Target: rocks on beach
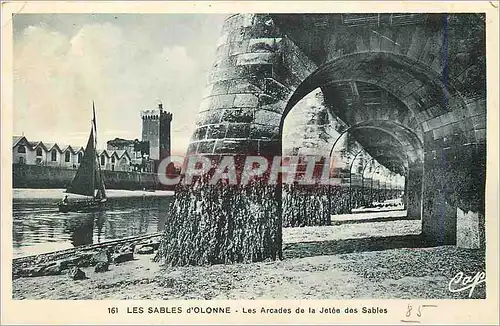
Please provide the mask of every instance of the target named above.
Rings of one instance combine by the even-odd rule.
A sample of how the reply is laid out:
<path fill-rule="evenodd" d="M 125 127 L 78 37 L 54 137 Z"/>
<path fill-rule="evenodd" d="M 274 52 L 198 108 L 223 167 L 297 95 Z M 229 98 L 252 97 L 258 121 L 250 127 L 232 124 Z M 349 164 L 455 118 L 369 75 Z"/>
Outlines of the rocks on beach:
<path fill-rule="evenodd" d="M 92 263 L 96 265 L 96 264 L 103 263 L 107 263 L 109 264 L 111 260 L 111 255 L 108 250 L 103 249 L 92 255 Z"/>
<path fill-rule="evenodd" d="M 107 250 L 103 249 L 93 255 L 92 259 L 92 263 L 95 264 L 94 271 L 94 272 L 99 273 L 105 272 L 109 270 L 109 266 L 111 261 L 112 261 L 110 252 Z"/>
<path fill-rule="evenodd" d="M 52 261 L 39 261 L 31 266 L 26 267 L 22 268 L 13 269 L 14 276 L 29 277 L 47 276 L 56 275 L 60 275 L 66 270 L 73 267 L 86 267 L 91 266 L 91 255 L 88 253 L 81 253 L 76 256 L 72 257 L 67 257 Z"/>
<path fill-rule="evenodd" d="M 16 264 L 13 268 L 13 278 L 24 277 L 33 277 L 69 274 L 72 279 L 81 279 L 88 278 L 80 268 L 93 267 L 95 273 L 101 273 L 109 271 L 110 263 L 115 265 L 134 260 L 134 254 L 146 255 L 154 253 L 158 248 L 160 244 L 160 238 L 156 237 L 139 242 L 140 241 L 134 241 L 121 244 L 106 246 L 101 249 L 90 251 L 79 252 L 77 251 L 70 254 L 58 254 L 40 255 L 20 264 Z"/>
<path fill-rule="evenodd" d="M 53 262 L 53 263 L 45 265 L 40 266 L 36 266 L 22 270 L 21 275 L 22 276 L 34 277 L 41 276 L 60 275 L 62 272 L 62 268 L 60 263 L 58 262 Z"/>
<path fill-rule="evenodd" d="M 73 267 L 69 270 L 68 275 L 74 280 L 83 280 L 87 278 L 87 277 L 84 271 L 77 267 Z"/>
<path fill-rule="evenodd" d="M 160 238 L 153 238 L 149 239 L 140 243 L 139 244 L 139 248 L 144 247 L 152 247 L 154 251 L 158 250 L 158 249 L 160 245 Z"/>
<path fill-rule="evenodd" d="M 94 272 L 96 273 L 100 273 L 105 272 L 109 270 L 109 262 L 99 262 L 95 265 Z"/>
<path fill-rule="evenodd" d="M 139 248 L 138 247 L 137 254 L 153 254 L 154 252 L 154 248 L 151 246 L 143 246 Z"/>
<path fill-rule="evenodd" d="M 134 260 L 134 252 L 132 251 L 128 251 L 126 252 L 119 252 L 114 254 L 113 257 L 113 262 L 116 264 L 118 264 L 129 261 Z"/>
<path fill-rule="evenodd" d="M 134 257 L 135 243 L 129 243 L 115 248 L 115 251 L 112 256 L 112 260 L 114 264 L 118 264 L 129 261 L 134 260 Z"/>

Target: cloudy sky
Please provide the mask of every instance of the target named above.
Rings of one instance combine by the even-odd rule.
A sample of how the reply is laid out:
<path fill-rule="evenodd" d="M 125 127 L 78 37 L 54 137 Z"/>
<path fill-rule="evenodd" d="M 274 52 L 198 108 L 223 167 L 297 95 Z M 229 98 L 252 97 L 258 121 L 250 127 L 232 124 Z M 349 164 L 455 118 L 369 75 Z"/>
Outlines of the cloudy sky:
<path fill-rule="evenodd" d="M 172 138 L 173 151 L 183 155 L 191 136 L 196 115 L 208 74 L 213 62 L 216 44 L 225 15 L 189 14 L 21 14 L 14 16 L 14 134 L 19 136 L 23 133 L 28 139 L 79 145 L 84 145 L 89 131 L 92 100 L 96 105 L 100 147 L 104 147 L 107 140 L 117 137 L 132 139 L 141 137 L 140 110 L 156 108 L 158 100 L 174 114 Z"/>

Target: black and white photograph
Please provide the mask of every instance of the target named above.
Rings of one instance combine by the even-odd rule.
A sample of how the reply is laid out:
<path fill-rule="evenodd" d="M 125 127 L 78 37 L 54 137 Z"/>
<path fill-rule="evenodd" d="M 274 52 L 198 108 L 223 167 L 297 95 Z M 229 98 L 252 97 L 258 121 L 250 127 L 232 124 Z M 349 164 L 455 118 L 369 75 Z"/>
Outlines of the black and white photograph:
<path fill-rule="evenodd" d="M 281 12 L 177 13 L 131 12 L 17 13 L 12 15 L 12 133 L 1 136 L 11 141 L 11 150 L 4 147 L 2 173 L 11 176 L 11 243 L 1 243 L 12 248 L 12 300 L 163 300 L 162 307 L 136 307 L 140 313 L 184 313 L 183 308 L 168 304 L 172 300 L 367 300 L 366 304 L 341 311 L 328 304 L 313 307 L 316 314 L 387 314 L 387 308 L 370 303 L 370 299 L 485 301 L 491 285 L 496 292 L 498 284 L 488 282 L 486 249 L 493 240 L 488 237 L 488 221 L 499 217 L 487 213 L 487 160 L 498 158 L 490 156 L 487 113 L 499 107 L 488 107 L 487 58 L 487 41 L 487 13 L 479 9 L 475 12 Z M 234 319 L 238 313 L 295 315 L 295 306 L 269 309 L 264 306 L 250 309 L 231 307 Z M 397 321 L 418 322 L 409 303 Z M 210 304 L 211 313 L 227 313 L 221 305 Z M 412 307 L 419 315 L 434 308 L 425 305 Z"/>

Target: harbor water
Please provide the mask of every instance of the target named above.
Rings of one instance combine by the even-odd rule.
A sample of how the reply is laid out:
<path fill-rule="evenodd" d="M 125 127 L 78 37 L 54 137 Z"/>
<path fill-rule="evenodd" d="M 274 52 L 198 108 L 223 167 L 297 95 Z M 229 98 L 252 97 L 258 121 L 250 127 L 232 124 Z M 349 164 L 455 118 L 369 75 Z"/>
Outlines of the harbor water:
<path fill-rule="evenodd" d="M 19 257 L 57 250 L 66 249 L 84 245 L 100 243 L 104 241 L 157 232 L 163 230 L 168 214 L 169 205 L 173 198 L 173 193 L 169 192 L 125 191 L 109 190 L 106 210 L 100 212 L 78 213 L 73 212 L 65 213 L 59 213 L 56 203 L 62 198 L 63 189 L 13 189 L 12 209 L 13 217 L 13 257 Z"/>

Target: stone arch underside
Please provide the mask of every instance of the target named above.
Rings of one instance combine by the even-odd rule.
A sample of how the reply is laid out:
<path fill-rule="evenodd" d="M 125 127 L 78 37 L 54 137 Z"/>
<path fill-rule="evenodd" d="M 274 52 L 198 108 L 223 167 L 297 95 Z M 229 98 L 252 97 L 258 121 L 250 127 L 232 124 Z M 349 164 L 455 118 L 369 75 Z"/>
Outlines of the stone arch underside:
<path fill-rule="evenodd" d="M 292 121 L 303 119 L 304 132 L 302 136 L 306 138 L 301 146 L 311 149 L 306 151 L 291 151 L 295 155 L 313 155 L 329 159 L 330 163 L 330 176 L 334 185 L 343 189 L 325 190 L 331 194 L 329 201 L 318 203 L 305 210 L 299 209 L 306 201 L 293 194 L 314 198 L 314 192 L 319 192 L 321 182 L 312 189 L 308 186 L 297 185 L 286 189 L 287 200 L 283 203 L 284 217 L 285 223 L 289 215 L 294 215 L 294 220 L 284 224 L 288 226 L 302 226 L 307 225 L 330 224 L 330 220 L 322 210 L 326 206 L 330 205 L 331 214 L 346 214 L 352 209 L 371 204 L 370 198 L 372 191 L 367 192 L 368 188 L 364 182 L 370 184 L 371 178 L 360 177 L 357 165 L 373 158 L 377 161 L 383 161 L 393 172 L 402 176 L 406 175 L 409 166 L 422 161 L 421 157 L 423 152 L 420 139 L 407 127 L 395 121 L 386 119 L 386 115 L 381 108 L 376 114 L 367 110 L 368 114 L 358 115 L 359 111 L 353 109 L 348 111 L 361 118 L 356 120 L 357 125 L 350 125 L 338 119 L 338 113 L 330 111 L 333 117 L 325 119 L 324 113 L 326 109 L 323 92 L 318 88 L 299 101 L 285 118 L 282 125 L 283 135 L 283 141 L 287 141 L 289 137 L 300 138 L 301 134 L 294 128 L 290 134 L 290 123 L 289 116 L 293 116 Z M 354 146 L 339 145 L 339 140 L 346 137 L 346 133 L 356 136 L 370 130 L 372 140 L 373 134 L 378 132 L 377 141 L 369 146 L 360 147 L 355 141 Z M 336 152 L 351 152 L 349 156 L 343 159 L 331 154 L 336 146 Z M 400 103 L 397 109 L 394 104 L 394 99 L 390 99 L 392 104 L 402 117 L 406 112 Z M 319 178 L 324 167 L 321 161 L 318 166 L 316 177 Z M 388 170 L 384 182 L 392 183 L 393 179 Z M 384 196 L 397 196 L 397 191 L 392 192 L 383 190 Z M 298 164 L 302 167 L 302 171 L 306 169 L 306 164 Z M 364 153 L 356 153 L 362 148 Z M 378 199 L 383 197 L 375 194 Z M 294 126 L 300 128 L 300 123 Z M 292 192 L 292 198 L 287 194 Z M 301 215 L 295 211 L 302 211 Z M 326 135 L 322 134 L 327 129 Z M 316 132 L 316 140 L 313 139 Z M 354 192 L 354 196 L 348 194 Z M 350 161 L 352 158 L 356 163 Z"/>
<path fill-rule="evenodd" d="M 417 135 L 403 126 L 399 125 L 393 121 L 387 120 L 374 120 L 370 121 L 364 121 L 354 125 L 346 129 L 340 134 L 339 138 L 348 133 L 352 135 L 363 147 L 371 157 L 381 156 L 378 152 L 386 153 L 382 157 L 390 158 L 394 157 L 401 164 L 395 165 L 389 165 L 388 168 L 396 173 L 405 174 L 411 165 L 422 163 L 423 146 Z M 332 156 L 332 151 L 329 156 Z"/>
<path fill-rule="evenodd" d="M 321 66 L 303 81 L 292 95 L 284 111 L 285 116 L 303 96 L 316 88 L 320 88 L 331 111 L 349 126 L 366 124 L 364 128 L 356 130 L 353 134 L 357 141 L 370 153 L 370 148 L 382 146 L 372 132 L 378 128 L 401 143 L 406 142 L 408 146 L 396 146 L 387 142 L 384 151 L 390 154 L 379 157 L 384 166 L 390 166 L 398 156 L 397 152 L 406 152 L 413 158 L 409 164 L 407 189 L 412 203 L 408 214 L 419 215 L 427 208 L 434 206 L 440 190 L 432 187 L 436 174 L 448 169 L 447 176 L 451 179 L 447 181 L 440 177 L 440 187 L 446 187 L 445 182 L 452 182 L 453 174 L 464 174 L 464 172 L 451 171 L 452 167 L 449 158 L 456 164 L 455 168 L 477 173 L 473 168 L 474 164 L 469 158 L 484 151 L 484 123 L 477 124 L 478 113 L 466 105 L 472 101 L 464 97 L 458 90 L 460 86 L 452 79 L 441 76 L 420 62 L 397 54 L 380 52 L 361 52 L 337 58 Z M 470 191 L 462 192 L 466 197 L 458 199 L 460 188 L 477 189 L 485 184 L 468 179 L 463 182 L 455 181 L 456 186 L 444 196 L 439 204 L 441 213 L 438 217 L 428 217 L 423 220 L 424 231 L 432 241 L 453 242 L 456 236 L 456 207 L 471 199 L 476 210 L 482 202 L 470 197 Z M 366 97 L 360 89 L 359 85 L 370 85 L 373 90 L 379 89 L 383 93 L 381 97 L 382 106 L 369 109 Z M 434 199 L 423 198 L 428 207 L 422 208 L 422 164 L 425 160 L 428 172 L 425 176 L 429 182 L 427 196 Z M 386 120 L 385 124 L 368 128 L 373 122 Z M 444 159 L 436 162 L 436 151 L 443 154 Z M 389 125 L 391 121 L 404 128 L 395 128 Z M 386 99 L 393 97 L 400 105 L 392 103 Z M 467 159 L 465 164 L 459 160 L 462 154 Z M 440 219 L 440 230 L 436 228 L 436 219 Z M 437 209 L 430 208 L 429 214 L 435 214 Z M 478 176 L 480 180 L 484 180 L 484 175 L 482 171 Z M 419 143 L 422 145 L 418 151 L 414 145 Z M 463 150 L 463 146 L 468 146 L 470 150 Z"/>

